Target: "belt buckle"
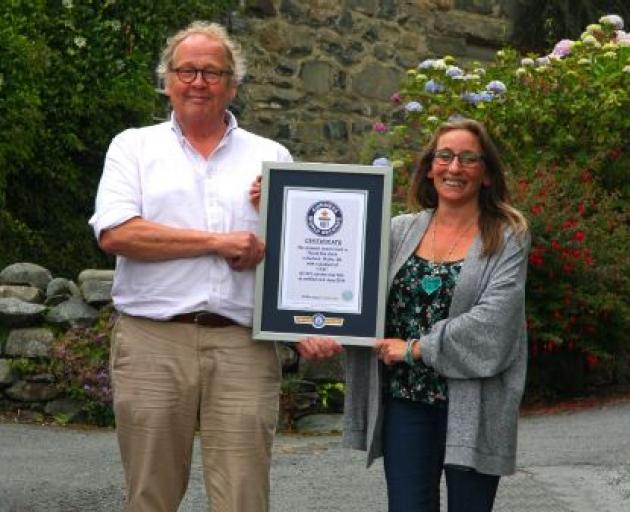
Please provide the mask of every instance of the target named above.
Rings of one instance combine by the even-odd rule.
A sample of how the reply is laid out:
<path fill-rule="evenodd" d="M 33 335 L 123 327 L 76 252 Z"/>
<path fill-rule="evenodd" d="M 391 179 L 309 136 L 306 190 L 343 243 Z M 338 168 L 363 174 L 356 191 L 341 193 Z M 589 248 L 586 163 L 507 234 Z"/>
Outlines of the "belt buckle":
<path fill-rule="evenodd" d="M 209 312 L 199 312 L 195 314 L 193 319 L 195 324 L 202 325 L 211 325 L 214 319 L 214 314 Z"/>

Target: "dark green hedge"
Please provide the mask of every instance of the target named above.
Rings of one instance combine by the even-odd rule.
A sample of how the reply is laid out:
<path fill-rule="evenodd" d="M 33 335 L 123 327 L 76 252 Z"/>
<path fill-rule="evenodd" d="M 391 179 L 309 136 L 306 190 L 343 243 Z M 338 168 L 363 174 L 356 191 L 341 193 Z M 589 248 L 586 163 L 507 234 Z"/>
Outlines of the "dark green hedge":
<path fill-rule="evenodd" d="M 96 245 L 86 221 L 93 211 L 93 203 L 105 152 L 112 137 L 125 128 L 153 123 L 156 112 L 163 113 L 163 103 L 156 91 L 155 68 L 160 50 L 169 34 L 196 19 L 218 19 L 236 2 L 230 0 L 212 1 L 188 0 L 93 0 L 6 0 L 0 3 L 0 268 L 16 261 L 31 261 L 46 266 L 56 275 L 72 276 L 84 267 L 110 265 Z"/>

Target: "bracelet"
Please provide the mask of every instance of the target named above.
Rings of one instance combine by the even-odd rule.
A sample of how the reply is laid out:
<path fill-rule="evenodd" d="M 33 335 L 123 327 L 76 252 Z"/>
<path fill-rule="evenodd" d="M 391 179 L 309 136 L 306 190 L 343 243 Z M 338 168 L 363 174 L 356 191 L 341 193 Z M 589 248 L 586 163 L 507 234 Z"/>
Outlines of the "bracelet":
<path fill-rule="evenodd" d="M 407 342 L 406 349 L 403 361 L 410 366 L 415 366 L 416 362 L 413 356 L 413 348 L 415 344 L 419 342 L 419 339 L 408 339 Z"/>

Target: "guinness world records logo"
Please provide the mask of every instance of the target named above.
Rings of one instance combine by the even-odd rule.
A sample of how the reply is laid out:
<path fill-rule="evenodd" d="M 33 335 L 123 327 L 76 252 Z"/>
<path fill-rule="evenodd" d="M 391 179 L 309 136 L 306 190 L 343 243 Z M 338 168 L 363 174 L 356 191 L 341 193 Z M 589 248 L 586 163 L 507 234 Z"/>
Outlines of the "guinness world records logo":
<path fill-rule="evenodd" d="M 328 201 L 318 201 L 309 207 L 306 216 L 307 227 L 315 234 L 321 236 L 329 236 L 337 232 L 340 228 L 343 222 L 343 215 L 341 209 L 334 202 Z"/>

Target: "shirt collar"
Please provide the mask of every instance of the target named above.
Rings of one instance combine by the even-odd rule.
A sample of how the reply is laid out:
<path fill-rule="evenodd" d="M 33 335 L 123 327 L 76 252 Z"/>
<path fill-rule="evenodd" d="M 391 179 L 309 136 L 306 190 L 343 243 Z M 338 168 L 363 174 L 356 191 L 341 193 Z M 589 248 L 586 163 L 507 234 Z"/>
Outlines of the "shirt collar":
<path fill-rule="evenodd" d="M 182 146 L 186 143 L 186 139 L 182 131 L 181 127 L 176 118 L 174 111 L 172 111 L 170 119 L 171 129 L 175 134 L 179 142 Z M 225 114 L 225 119 L 227 126 L 223 139 L 224 140 L 229 136 L 232 131 L 239 127 L 236 119 L 232 112 L 226 109 Z"/>

